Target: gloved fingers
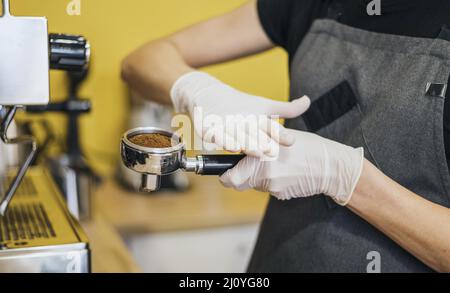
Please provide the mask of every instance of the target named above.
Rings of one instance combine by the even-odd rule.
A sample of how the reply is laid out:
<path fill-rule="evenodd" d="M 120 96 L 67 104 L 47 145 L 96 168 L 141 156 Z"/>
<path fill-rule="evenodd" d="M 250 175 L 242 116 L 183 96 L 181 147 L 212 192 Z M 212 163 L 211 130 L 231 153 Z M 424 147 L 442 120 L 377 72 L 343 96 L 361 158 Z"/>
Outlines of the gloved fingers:
<path fill-rule="evenodd" d="M 216 147 L 232 152 L 238 152 L 242 151 L 248 155 L 257 157 L 272 156 L 276 156 L 278 151 L 276 143 L 271 140 L 266 133 L 258 129 L 257 121 L 253 122 L 243 117 L 242 118 L 238 118 L 231 121 L 227 121 L 225 126 L 218 123 L 214 124 L 210 127 L 206 128 L 202 135 L 203 142 L 214 144 L 210 147 Z"/>
<path fill-rule="evenodd" d="M 241 146 L 243 152 L 249 155 L 264 158 L 264 157 L 273 158 L 278 156 L 279 148 L 278 142 L 268 135 L 267 129 L 271 127 L 265 126 L 261 127 L 262 123 L 266 125 L 272 122 L 264 116 L 257 118 L 253 117 L 243 118 L 235 121 L 234 126 L 227 125 L 227 130 L 235 130 L 230 132 L 232 134 Z M 281 125 L 273 122 L 279 129 Z M 262 119 L 266 122 L 261 123 Z"/>
<path fill-rule="evenodd" d="M 257 134 L 257 138 L 259 147 L 263 154 L 264 155 L 270 157 L 274 157 L 278 156 L 279 148 L 278 144 L 263 131 L 260 129 L 258 129 Z"/>
<path fill-rule="evenodd" d="M 259 120 L 259 128 L 267 134 L 271 138 L 274 143 L 280 144 L 284 146 L 292 146 L 295 142 L 295 136 L 291 134 L 289 130 L 276 121 L 267 117 L 261 117 Z"/>
<path fill-rule="evenodd" d="M 258 141 L 257 141 L 256 137 L 245 134 L 244 137 L 240 137 L 238 138 L 238 142 L 241 146 L 241 151 L 243 152 L 249 156 L 261 158 L 265 155 L 258 145 Z"/>
<path fill-rule="evenodd" d="M 245 128 L 246 133 L 249 139 L 249 145 L 246 145 L 247 150 L 256 150 L 259 157 L 264 156 L 277 156 L 279 150 L 276 143 L 272 140 L 266 132 L 260 129 L 258 124 L 256 120 L 252 121 L 247 120 L 242 122 Z"/>
<path fill-rule="evenodd" d="M 265 113 L 269 116 L 272 115 L 277 115 L 281 118 L 295 118 L 301 115 L 308 110 L 311 104 L 310 97 L 304 96 L 298 99 L 297 99 L 290 102 L 286 102 L 272 101 L 269 111 L 269 113 Z"/>
<path fill-rule="evenodd" d="M 290 146 L 295 142 L 295 137 L 291 134 L 289 130 L 284 127 L 277 122 L 263 115 L 258 116 L 252 115 L 237 115 L 226 118 L 225 121 L 221 120 L 207 122 L 210 127 L 203 125 L 202 141 L 213 144 L 228 151 L 235 152 L 242 151 L 248 155 L 259 157 L 277 157 L 279 150 L 279 145 Z"/>
<path fill-rule="evenodd" d="M 238 120 L 234 121 L 233 125 L 227 125 L 227 129 L 241 147 L 241 151 L 250 156 L 257 157 L 263 157 L 264 155 L 263 147 L 260 146 L 258 140 L 257 135 L 251 133 L 259 131 L 257 127 L 251 127 L 246 119 L 243 118 Z M 247 129 L 251 128 L 251 130 Z"/>
<path fill-rule="evenodd" d="M 224 186 L 228 188 L 233 188 L 241 191 L 246 190 L 252 188 L 250 184 L 250 179 L 254 173 L 257 168 L 257 164 L 259 163 L 259 158 L 258 158 L 248 156 L 243 159 L 233 168 L 224 173 L 219 179 Z"/>
<path fill-rule="evenodd" d="M 203 141 L 214 144 L 219 148 L 223 149 L 230 152 L 240 152 L 242 147 L 237 140 L 225 131 L 223 126 L 217 125 L 207 129 L 203 136 Z"/>

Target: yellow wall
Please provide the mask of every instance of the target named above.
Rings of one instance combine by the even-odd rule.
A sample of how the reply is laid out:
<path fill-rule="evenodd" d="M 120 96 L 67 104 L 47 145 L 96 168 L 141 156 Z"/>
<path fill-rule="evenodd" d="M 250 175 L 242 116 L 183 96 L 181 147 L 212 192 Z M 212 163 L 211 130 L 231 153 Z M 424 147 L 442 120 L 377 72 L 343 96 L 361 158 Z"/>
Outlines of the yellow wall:
<path fill-rule="evenodd" d="M 126 88 L 119 77 L 121 59 L 129 52 L 144 42 L 163 36 L 191 23 L 225 12 L 242 4 L 245 0 L 81 0 L 81 16 L 69 16 L 66 12 L 66 7 L 70 0 L 10 0 L 13 14 L 44 16 L 48 18 L 50 32 L 82 34 L 91 42 L 93 55 L 91 67 L 91 75 L 82 90 L 82 96 L 92 99 L 93 105 L 93 112 L 81 120 L 82 134 L 82 143 L 88 159 L 101 174 L 111 174 L 117 162 L 119 140 L 126 122 L 128 106 Z M 288 86 L 287 79 L 287 62 L 285 54 L 280 50 L 274 50 L 259 56 L 207 69 L 210 73 L 240 89 L 256 94 L 278 99 L 286 99 Z M 51 76 L 52 100 L 57 100 L 65 95 L 64 74 L 52 71 Z M 60 136 L 64 135 L 64 120 L 58 115 L 47 115 Z"/>

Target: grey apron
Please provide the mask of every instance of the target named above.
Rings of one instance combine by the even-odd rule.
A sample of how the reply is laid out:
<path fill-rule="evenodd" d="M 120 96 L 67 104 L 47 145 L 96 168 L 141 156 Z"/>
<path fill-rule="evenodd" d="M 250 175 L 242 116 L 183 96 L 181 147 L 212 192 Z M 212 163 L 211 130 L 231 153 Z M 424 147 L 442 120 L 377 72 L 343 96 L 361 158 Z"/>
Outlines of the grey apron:
<path fill-rule="evenodd" d="M 450 176 L 446 162 L 443 133 L 443 116 L 445 89 L 450 73 L 450 42 L 442 39 L 429 39 L 406 37 L 374 33 L 350 27 L 328 19 L 321 19 L 315 21 L 299 48 L 291 64 L 291 97 L 310 96 L 313 102 L 310 111 L 301 117 L 287 122 L 287 127 L 315 132 L 324 137 L 355 147 L 364 147 L 366 157 L 388 176 L 410 190 L 437 204 L 450 207 Z M 271 198 L 261 229 L 249 268 L 249 272 L 365 272 L 369 262 L 366 258 L 372 250 L 380 254 L 381 272 L 427 272 L 431 270 L 414 257 L 368 223 L 344 207 L 340 207 L 327 197 L 320 195 L 311 198 L 280 201 Z M 421 218 L 411 218 L 411 224 L 418 222 Z M 441 37 L 449 32 L 443 30 Z"/>

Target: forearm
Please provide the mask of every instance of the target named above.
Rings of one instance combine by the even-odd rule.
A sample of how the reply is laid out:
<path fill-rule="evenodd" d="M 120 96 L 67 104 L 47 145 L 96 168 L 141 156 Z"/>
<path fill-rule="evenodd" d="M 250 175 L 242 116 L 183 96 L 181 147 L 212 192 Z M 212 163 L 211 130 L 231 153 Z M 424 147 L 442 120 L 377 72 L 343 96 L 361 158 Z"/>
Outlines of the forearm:
<path fill-rule="evenodd" d="M 367 161 L 365 161 L 363 172 L 351 200 L 348 205 L 350 209 L 380 230 L 427 265 L 438 271 L 450 272 L 450 209 L 441 206 L 428 201 L 406 189 L 389 178 Z"/>
<path fill-rule="evenodd" d="M 256 1 L 252 0 L 235 10 L 191 26 L 162 39 L 151 42 L 141 47 L 126 57 L 122 64 L 122 77 L 132 88 L 145 98 L 166 104 L 170 104 L 170 89 L 177 79 L 182 75 L 197 68 L 232 60 L 267 50 L 274 46 L 266 35 L 260 24 L 256 8 Z"/>
<path fill-rule="evenodd" d="M 122 78 L 128 83 L 131 88 L 145 98 L 164 104 L 170 104 L 170 91 L 171 87 L 177 78 L 193 69 L 185 62 L 176 46 L 169 39 L 163 39 L 148 43 L 128 56 L 122 63 Z"/>

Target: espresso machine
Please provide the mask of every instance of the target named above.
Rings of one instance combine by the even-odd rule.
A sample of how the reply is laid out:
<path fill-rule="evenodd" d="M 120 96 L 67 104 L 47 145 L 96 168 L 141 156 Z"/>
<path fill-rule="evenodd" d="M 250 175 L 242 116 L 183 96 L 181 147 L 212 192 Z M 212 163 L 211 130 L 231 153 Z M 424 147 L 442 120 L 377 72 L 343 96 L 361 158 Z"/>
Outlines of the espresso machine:
<path fill-rule="evenodd" d="M 79 66 L 86 60 L 74 58 L 65 58 L 58 54 L 61 47 L 55 45 L 48 33 L 47 21 L 45 17 L 18 17 L 10 15 L 9 0 L 1 0 L 4 14 L 0 16 L 0 137 L 3 145 L 25 147 L 27 153 L 18 167 L 0 169 L 0 272 L 64 272 L 77 273 L 90 271 L 90 252 L 87 238 L 77 221 L 71 214 L 49 171 L 43 166 L 32 166 L 38 150 L 36 139 L 31 135 L 11 135 L 10 127 L 17 111 L 27 107 L 44 106 L 48 104 L 50 96 L 49 77 L 50 68 L 65 70 Z M 65 38 L 59 35 L 58 39 L 65 45 L 70 45 L 73 37 L 69 36 Z"/>

